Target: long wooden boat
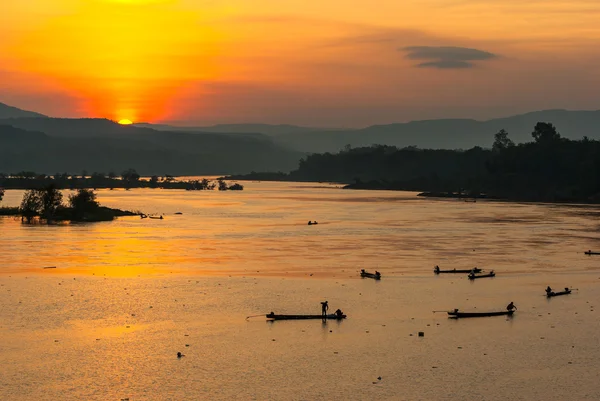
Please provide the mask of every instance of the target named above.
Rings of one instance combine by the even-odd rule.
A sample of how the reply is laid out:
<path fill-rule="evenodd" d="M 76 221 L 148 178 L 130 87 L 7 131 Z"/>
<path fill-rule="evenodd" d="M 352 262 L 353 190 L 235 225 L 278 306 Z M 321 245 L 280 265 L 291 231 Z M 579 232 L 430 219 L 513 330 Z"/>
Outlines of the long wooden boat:
<path fill-rule="evenodd" d="M 438 268 L 434 268 L 434 272 L 435 274 L 448 273 L 469 273 L 473 271 L 475 273 L 481 273 L 483 269 L 478 268 L 468 269 L 459 269 L 445 270 L 441 270 Z"/>
<path fill-rule="evenodd" d="M 317 319 L 321 319 L 338 320 L 345 319 L 347 316 L 344 314 L 339 315 L 334 313 L 335 314 L 329 314 L 324 316 L 322 315 L 291 315 L 275 314 L 272 312 L 266 315 L 266 319 L 277 320 L 300 320 Z"/>
<path fill-rule="evenodd" d="M 573 291 L 569 289 L 566 289 L 566 290 L 558 292 L 547 292 L 547 297 L 553 297 L 557 296 L 570 294 Z"/>
<path fill-rule="evenodd" d="M 589 255 L 600 255 L 600 252 L 596 252 L 589 250 L 587 251 L 585 251 L 584 254 Z"/>
<path fill-rule="evenodd" d="M 468 277 L 470 280 L 474 280 L 479 278 L 494 277 L 495 277 L 495 273 L 493 271 L 489 271 L 491 272 L 487 274 L 475 275 L 469 274 Z"/>
<path fill-rule="evenodd" d="M 360 276 L 364 278 L 372 278 L 376 280 L 380 280 L 381 278 L 381 274 L 377 272 L 378 273 L 370 273 L 363 270 L 363 271 L 360 272 Z"/>
<path fill-rule="evenodd" d="M 500 316 L 505 315 L 512 316 L 514 312 L 513 310 L 508 311 L 486 312 L 460 312 L 457 310 L 453 311 L 447 311 L 449 317 L 456 318 L 466 318 L 481 317 Z"/>

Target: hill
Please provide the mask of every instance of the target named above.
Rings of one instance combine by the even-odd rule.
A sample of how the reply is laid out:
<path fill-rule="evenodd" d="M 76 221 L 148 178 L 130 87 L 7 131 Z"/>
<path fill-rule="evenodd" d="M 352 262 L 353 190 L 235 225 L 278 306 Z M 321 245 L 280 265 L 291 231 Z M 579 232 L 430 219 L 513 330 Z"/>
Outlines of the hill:
<path fill-rule="evenodd" d="M 47 117 L 41 114 L 29 111 L 22 110 L 18 108 L 7 105 L 3 103 L 0 103 L 0 119 L 13 118 L 25 118 L 29 117 L 36 118 Z"/>
<path fill-rule="evenodd" d="M 140 174 L 203 175 L 239 173 L 255 170 L 268 171 L 288 171 L 296 167 L 302 153 L 287 150 L 275 144 L 269 137 L 262 135 L 239 135 L 158 131 L 147 128 L 123 126 L 108 120 L 96 119 L 80 119 L 24 118 L 0 120 L 0 172 L 13 172 L 25 170 L 51 174 L 57 172 L 79 173 L 83 170 L 103 172 L 113 171 L 118 172 L 128 168 L 135 168 Z"/>
<path fill-rule="evenodd" d="M 262 134 L 270 136 L 275 136 L 285 134 L 294 134 L 315 131 L 319 129 L 314 128 L 282 124 L 284 125 L 258 124 L 221 124 L 209 126 L 194 127 L 184 126 L 177 126 L 160 124 L 138 123 L 133 126 L 146 128 L 150 128 L 163 131 L 174 131 L 197 132 L 199 131 L 217 133 L 227 133 L 238 134 L 242 133 L 251 134 Z"/>
<path fill-rule="evenodd" d="M 570 139 L 580 139 L 586 136 L 593 139 L 600 139 L 600 111 L 545 110 L 514 116 L 483 121 L 468 119 L 446 119 L 417 121 L 384 125 L 376 125 L 356 130 L 315 131 L 283 134 L 274 138 L 276 143 L 302 152 L 336 152 L 348 144 L 354 147 L 369 146 L 375 144 L 381 144 L 400 147 L 415 146 L 420 148 L 443 149 L 467 149 L 477 146 L 487 148 L 491 147 L 495 133 L 502 129 L 508 131 L 510 138 L 517 143 L 524 143 L 531 140 L 531 128 L 539 121 L 551 122 L 556 126 L 563 137 Z"/>

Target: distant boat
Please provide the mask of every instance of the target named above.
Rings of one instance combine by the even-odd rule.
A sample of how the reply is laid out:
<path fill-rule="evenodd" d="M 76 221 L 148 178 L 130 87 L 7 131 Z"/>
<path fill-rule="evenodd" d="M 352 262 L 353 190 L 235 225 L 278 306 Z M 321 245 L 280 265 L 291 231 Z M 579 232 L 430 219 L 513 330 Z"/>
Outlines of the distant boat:
<path fill-rule="evenodd" d="M 360 273 L 360 276 L 364 278 L 372 278 L 376 280 L 380 280 L 381 278 L 381 274 L 377 271 L 374 273 L 372 273 L 366 272 L 363 268 Z"/>
<path fill-rule="evenodd" d="M 151 219 L 163 219 L 163 216 L 147 216 Z"/>
<path fill-rule="evenodd" d="M 434 268 L 434 272 L 435 274 L 448 273 L 470 273 L 472 272 L 477 273 L 481 273 L 483 269 L 478 268 L 468 269 L 460 269 L 444 270 L 440 270 L 438 265 Z"/>
<path fill-rule="evenodd" d="M 293 315 L 275 314 L 272 312 L 266 315 L 266 319 L 277 320 L 299 320 L 318 319 L 341 320 L 347 317 L 345 314 L 340 314 L 316 315 Z"/>
<path fill-rule="evenodd" d="M 513 310 L 502 311 L 492 312 L 459 312 L 457 308 L 453 311 L 448 311 L 447 313 L 449 317 L 456 318 L 468 318 L 479 317 L 500 316 L 505 315 L 512 316 L 514 312 Z"/>
<path fill-rule="evenodd" d="M 489 272 L 491 273 L 478 275 L 473 274 L 469 274 L 468 277 L 470 280 L 474 280 L 474 279 L 490 277 L 495 277 L 495 274 L 493 270 Z"/>
<path fill-rule="evenodd" d="M 567 288 L 563 291 L 557 292 L 552 291 L 546 293 L 548 298 L 558 296 L 570 294 L 573 291 Z"/>
<path fill-rule="evenodd" d="M 589 255 L 600 255 L 600 252 L 594 252 L 590 250 L 586 251 L 585 250 L 584 254 Z"/>

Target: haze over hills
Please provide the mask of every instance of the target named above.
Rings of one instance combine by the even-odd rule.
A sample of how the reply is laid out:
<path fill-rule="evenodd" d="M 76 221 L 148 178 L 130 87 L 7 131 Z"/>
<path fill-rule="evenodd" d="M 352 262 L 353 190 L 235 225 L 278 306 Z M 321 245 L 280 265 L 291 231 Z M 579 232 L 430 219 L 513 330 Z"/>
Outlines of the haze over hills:
<path fill-rule="evenodd" d="M 35 118 L 40 117 L 45 117 L 47 116 L 34 112 L 22 110 L 18 108 L 10 106 L 0 102 L 0 119 L 11 118 L 16 118 L 31 117 Z"/>
<path fill-rule="evenodd" d="M 179 175 L 243 173 L 254 170 L 267 171 L 274 170 L 288 171 L 296 167 L 302 153 L 277 146 L 270 137 L 264 135 L 172 132 L 132 126 L 124 126 L 105 119 L 62 119 L 43 117 L 36 118 L 25 117 L 0 119 L 0 172 L 15 172 L 25 170 L 51 174 L 57 172 L 79 173 L 83 170 L 105 172 L 112 171 L 118 173 L 129 168 L 134 168 L 142 174 Z"/>
<path fill-rule="evenodd" d="M 167 125 L 139 124 L 124 126 L 106 119 L 73 119 L 51 118 L 1 104 L 0 110 L 6 118 L 0 120 L 0 171 L 35 170 L 42 172 L 66 171 L 74 173 L 82 170 L 103 171 L 135 168 L 143 174 L 231 174 L 255 171 L 289 171 L 297 167 L 299 159 L 307 153 L 336 152 L 348 144 L 354 147 L 382 144 L 400 147 L 412 146 L 435 149 L 468 149 L 476 146 L 491 147 L 495 133 L 502 129 L 508 130 L 509 138 L 517 143 L 530 142 L 532 129 L 538 121 L 552 122 L 564 138 L 577 139 L 587 137 L 600 140 L 600 111 L 547 110 L 485 121 L 466 119 L 444 119 L 371 126 L 361 129 L 324 130 L 288 125 L 248 124 L 219 125 L 207 127 L 176 127 Z"/>
<path fill-rule="evenodd" d="M 592 139 L 600 139 L 600 111 L 547 110 L 485 121 L 479 121 L 468 119 L 446 119 L 417 121 L 385 125 L 378 125 L 356 130 L 318 131 L 305 132 L 300 134 L 283 134 L 274 138 L 276 143 L 302 152 L 337 152 L 347 144 L 356 147 L 380 144 L 393 145 L 398 147 L 415 146 L 419 148 L 444 149 L 467 149 L 477 146 L 488 148 L 492 146 L 495 133 L 502 129 L 506 130 L 513 141 L 519 143 L 532 141 L 531 133 L 536 122 L 550 122 L 554 124 L 562 136 L 571 139 L 580 139 L 586 136 Z"/>
<path fill-rule="evenodd" d="M 281 124 L 277 125 L 267 124 L 220 124 L 208 126 L 200 126 L 196 127 L 188 126 L 181 126 L 161 124 L 137 123 L 133 126 L 149 128 L 158 130 L 196 132 L 199 131 L 205 132 L 222 133 L 243 133 L 252 134 L 259 133 L 271 136 L 286 134 L 293 134 L 320 130 L 317 128 L 305 127 L 293 125 Z"/>
<path fill-rule="evenodd" d="M 273 137 L 273 142 L 291 149 L 308 153 L 337 152 L 348 144 L 353 147 L 368 146 L 374 144 L 383 144 L 401 147 L 414 146 L 421 148 L 444 149 L 467 149 L 477 146 L 487 148 L 491 147 L 495 133 L 502 129 L 506 130 L 513 141 L 517 143 L 532 141 L 531 132 L 537 122 L 552 122 L 563 136 L 570 139 L 580 139 L 586 136 L 595 139 L 600 139 L 600 130 L 595 128 L 600 126 L 600 111 L 545 110 L 484 121 L 469 119 L 444 119 L 415 121 L 382 125 L 375 125 L 360 129 L 344 129 L 324 130 L 316 128 L 282 125 L 254 124 L 242 124 L 220 125 L 205 127 L 181 127 L 166 125 L 140 124 L 139 126 L 161 130 L 193 132 L 200 130 L 211 132 L 244 133 L 261 133 Z"/>

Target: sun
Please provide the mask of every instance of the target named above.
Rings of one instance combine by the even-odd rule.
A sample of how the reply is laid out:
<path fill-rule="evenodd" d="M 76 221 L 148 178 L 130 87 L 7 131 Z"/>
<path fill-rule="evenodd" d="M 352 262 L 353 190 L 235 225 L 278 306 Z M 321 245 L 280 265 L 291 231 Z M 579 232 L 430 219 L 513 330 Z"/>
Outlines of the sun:
<path fill-rule="evenodd" d="M 130 125 L 134 123 L 131 120 L 127 119 L 121 119 L 121 120 L 117 122 L 122 125 Z"/>

